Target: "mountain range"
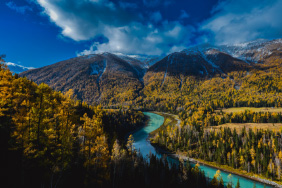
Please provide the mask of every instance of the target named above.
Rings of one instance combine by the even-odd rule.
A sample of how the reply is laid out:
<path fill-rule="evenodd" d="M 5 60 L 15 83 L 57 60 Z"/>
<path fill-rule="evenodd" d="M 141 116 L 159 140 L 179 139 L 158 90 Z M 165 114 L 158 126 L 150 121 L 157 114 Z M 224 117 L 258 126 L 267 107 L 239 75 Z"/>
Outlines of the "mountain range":
<path fill-rule="evenodd" d="M 267 67 L 272 67 L 271 63 L 274 59 L 281 58 L 282 52 L 282 39 L 270 40 L 259 39 L 259 40 L 239 44 L 214 46 L 209 44 L 204 44 L 191 47 L 179 52 L 175 52 L 165 56 L 136 56 L 120 54 L 107 53 L 95 54 L 77 57 L 63 61 L 45 67 L 24 71 L 19 76 L 25 76 L 39 84 L 44 82 L 56 90 L 64 92 L 70 89 L 73 89 L 78 98 L 91 104 L 98 103 L 113 105 L 127 104 L 140 100 L 153 92 L 177 92 L 188 86 L 187 83 L 191 78 L 201 80 L 207 80 L 214 77 L 228 78 L 230 72 L 239 71 L 244 71 L 248 72 L 255 69 L 262 70 L 267 70 Z"/>

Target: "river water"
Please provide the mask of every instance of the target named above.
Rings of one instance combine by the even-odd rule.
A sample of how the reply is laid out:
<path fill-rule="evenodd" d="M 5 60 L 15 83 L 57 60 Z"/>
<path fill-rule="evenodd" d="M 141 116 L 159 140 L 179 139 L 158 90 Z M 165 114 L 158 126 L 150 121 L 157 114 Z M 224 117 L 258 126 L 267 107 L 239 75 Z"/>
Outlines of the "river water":
<path fill-rule="evenodd" d="M 162 125 L 164 121 L 164 117 L 153 113 L 148 112 L 144 112 L 144 113 L 147 117 L 148 115 L 150 119 L 147 126 L 139 130 L 133 134 L 134 140 L 135 141 L 134 145 L 135 149 L 141 153 L 144 157 L 148 156 L 150 153 L 155 155 L 160 158 L 164 155 L 163 154 L 159 152 L 156 151 L 156 150 L 150 143 L 147 139 L 149 135 L 149 133 L 157 129 Z M 238 179 L 239 179 L 241 187 L 242 188 L 252 188 L 255 182 L 257 188 L 264 188 L 264 184 L 260 183 L 261 182 L 256 182 L 247 178 L 242 177 L 234 174 L 232 174 L 232 178 L 231 180 L 234 188 L 236 184 Z M 216 168 L 200 165 L 200 169 L 205 172 L 205 175 L 210 178 L 213 178 L 217 170 Z M 221 175 L 223 179 L 225 186 L 230 181 L 228 178 L 229 173 L 222 171 L 221 170 Z M 169 162 L 178 162 L 173 158 L 168 156 L 167 158 Z M 265 185 L 266 188 L 270 188 L 273 186 Z M 192 163 L 191 163 L 192 166 L 196 164 Z"/>

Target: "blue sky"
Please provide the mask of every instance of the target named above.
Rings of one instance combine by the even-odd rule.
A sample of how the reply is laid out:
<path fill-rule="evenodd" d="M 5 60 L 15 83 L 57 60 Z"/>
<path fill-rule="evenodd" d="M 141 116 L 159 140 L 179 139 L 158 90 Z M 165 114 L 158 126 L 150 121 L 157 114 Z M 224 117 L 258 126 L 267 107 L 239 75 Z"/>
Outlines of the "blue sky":
<path fill-rule="evenodd" d="M 124 0 L 120 1 L 114 0 L 1 0 L 0 5 L 0 54 L 7 54 L 6 61 L 28 67 L 42 67 L 63 60 L 80 55 L 105 52 L 116 52 L 128 54 L 162 55 L 181 50 L 189 46 L 201 43 L 224 44 L 238 43 L 263 38 L 269 39 L 282 38 L 282 0 L 185 0 Z"/>

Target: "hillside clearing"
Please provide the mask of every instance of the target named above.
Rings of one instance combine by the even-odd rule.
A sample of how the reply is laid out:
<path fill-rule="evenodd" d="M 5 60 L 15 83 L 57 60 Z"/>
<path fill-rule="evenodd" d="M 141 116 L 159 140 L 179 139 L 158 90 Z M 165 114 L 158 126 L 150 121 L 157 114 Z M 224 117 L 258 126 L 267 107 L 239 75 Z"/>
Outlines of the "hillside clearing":
<path fill-rule="evenodd" d="M 257 129 L 266 129 L 276 131 L 280 131 L 282 127 L 282 123 L 228 123 L 221 125 L 217 126 L 213 126 L 205 128 L 208 130 L 220 130 L 221 126 L 222 128 L 226 128 L 228 127 L 232 129 L 233 130 L 235 128 L 237 132 L 238 131 L 240 132 L 245 126 L 247 130 L 251 128 L 252 129 L 256 128 Z"/>
<path fill-rule="evenodd" d="M 229 108 L 221 109 L 214 111 L 216 112 L 220 112 L 222 110 L 222 112 L 227 113 L 243 112 L 247 110 L 254 112 L 277 112 L 275 113 L 280 112 L 282 112 L 282 108 L 278 108 L 266 107 L 257 108 L 253 107 L 236 107 L 238 108 L 234 107 L 236 108 Z"/>

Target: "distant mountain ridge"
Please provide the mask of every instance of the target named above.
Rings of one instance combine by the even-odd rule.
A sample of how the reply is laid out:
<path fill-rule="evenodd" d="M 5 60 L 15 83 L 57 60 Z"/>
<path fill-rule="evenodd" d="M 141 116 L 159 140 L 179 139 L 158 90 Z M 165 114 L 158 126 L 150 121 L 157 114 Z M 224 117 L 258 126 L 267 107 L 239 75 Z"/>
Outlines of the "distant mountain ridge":
<path fill-rule="evenodd" d="M 25 67 L 25 66 L 10 62 L 5 62 L 5 63 L 13 73 L 17 73 L 17 74 L 28 70 L 35 69 L 32 67 Z"/>
<path fill-rule="evenodd" d="M 223 45 L 219 46 L 220 50 L 225 52 L 228 53 L 234 57 L 250 62 L 261 63 L 265 60 L 264 59 L 271 55 L 277 51 L 281 51 L 282 49 L 282 39 L 270 40 L 263 39 L 259 39 L 254 41 L 243 43 L 231 45 Z"/>
<path fill-rule="evenodd" d="M 230 72 L 235 71 L 249 71 L 253 69 L 261 69 L 261 65 L 269 63 L 272 58 L 281 58 L 282 39 L 272 40 L 273 41 L 263 40 L 259 40 L 240 44 L 215 46 L 207 44 L 200 45 L 188 48 L 180 52 L 174 52 L 164 57 L 160 56 L 148 56 L 116 54 L 108 53 L 95 54 L 77 57 L 44 67 L 23 72 L 19 76 L 25 76 L 39 83 L 45 82 L 55 89 L 63 92 L 73 88 L 78 98 L 90 103 L 119 104 L 129 103 L 127 101 L 137 100 L 141 95 L 144 96 L 150 95 L 150 92 L 154 90 L 159 91 L 167 87 L 172 84 L 179 87 L 170 89 L 177 91 L 182 89 L 184 80 L 191 77 L 198 79 L 208 79 L 216 76 L 227 77 Z"/>

